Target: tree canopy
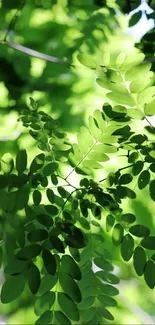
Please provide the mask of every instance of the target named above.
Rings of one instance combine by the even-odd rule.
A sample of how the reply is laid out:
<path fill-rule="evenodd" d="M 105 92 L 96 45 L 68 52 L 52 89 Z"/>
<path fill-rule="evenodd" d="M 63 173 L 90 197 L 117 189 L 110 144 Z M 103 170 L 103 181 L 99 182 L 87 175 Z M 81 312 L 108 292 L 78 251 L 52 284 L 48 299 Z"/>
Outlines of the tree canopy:
<path fill-rule="evenodd" d="M 63 0 L 8 1 L 4 0 L 0 3 L 1 18 L 0 23 L 0 58 L 1 64 L 0 83 L 1 105 L 0 118 L 1 123 L 0 140 L 0 232 L 1 300 L 0 313 L 9 323 L 65 325 L 83 324 L 92 325 L 153 322 L 155 288 L 155 223 L 154 219 L 155 183 L 155 129 L 154 125 L 155 105 L 155 87 L 154 28 L 138 41 L 129 35 L 128 28 L 134 26 L 142 16 L 142 11 L 131 13 L 139 5 L 141 1 Z M 154 19 L 154 11 L 146 13 L 148 19 Z M 147 1 L 153 10 L 155 5 L 154 1 Z M 24 313 L 28 315 L 23 322 Z"/>

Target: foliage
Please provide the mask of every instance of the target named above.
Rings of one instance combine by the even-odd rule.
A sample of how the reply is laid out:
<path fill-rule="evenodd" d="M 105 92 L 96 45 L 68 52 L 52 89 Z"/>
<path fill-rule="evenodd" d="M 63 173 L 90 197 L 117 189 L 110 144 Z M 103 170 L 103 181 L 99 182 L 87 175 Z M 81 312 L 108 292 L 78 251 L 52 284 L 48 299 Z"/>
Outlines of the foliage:
<path fill-rule="evenodd" d="M 155 200 L 155 152 L 154 129 L 149 118 L 155 114 L 154 99 L 155 90 L 154 81 L 154 74 L 151 70 L 151 64 L 145 60 L 145 55 L 138 50 L 134 56 L 123 52 L 111 55 L 108 51 L 99 58 L 95 52 L 95 43 L 92 32 L 91 40 L 94 47 L 81 46 L 82 39 L 77 38 L 75 44 L 70 47 L 66 47 L 64 52 L 68 50 L 67 58 L 70 58 L 75 48 L 81 45 L 77 58 L 80 67 L 85 67 L 96 75 L 96 83 L 103 92 L 103 104 L 102 109 L 95 109 L 87 124 L 80 127 L 74 144 L 69 133 L 62 127 L 62 116 L 56 119 L 55 114 L 46 113 L 43 104 L 31 97 L 29 105 L 24 105 L 20 112 L 18 120 L 28 132 L 37 147 L 37 153 L 34 152 L 32 159 L 27 148 L 22 147 L 13 156 L 9 151 L 2 154 L 0 161 L 0 206 L 1 212 L 0 237 L 1 241 L 0 252 L 0 265 L 4 266 L 5 281 L 1 290 L 1 304 L 7 304 L 23 296 L 26 291 L 32 298 L 37 319 L 35 324 L 106 324 L 114 319 L 115 315 L 112 309 L 117 306 L 120 276 L 116 274 L 113 253 L 114 249 L 120 252 L 120 259 L 130 263 L 138 277 L 142 276 L 147 286 L 153 290 L 155 286 L 155 235 L 148 223 L 140 223 L 137 215 L 133 213 L 128 202 L 137 202 L 139 193 L 147 193 L 149 203 L 153 204 Z M 90 21 L 100 17 L 100 11 L 94 11 L 99 3 L 95 0 L 92 15 L 88 18 L 90 27 Z M 84 22 L 81 26 L 81 33 L 89 33 Z M 109 167 L 114 158 L 116 163 L 112 171 Z M 55 70 L 56 75 L 53 79 L 53 85 L 60 71 Z M 108 232 L 111 245 L 106 244 Z M 36 5 L 42 7 L 43 2 L 37 1 Z M 111 10 L 107 0 L 107 9 Z M 27 8 L 30 12 L 31 5 Z"/>

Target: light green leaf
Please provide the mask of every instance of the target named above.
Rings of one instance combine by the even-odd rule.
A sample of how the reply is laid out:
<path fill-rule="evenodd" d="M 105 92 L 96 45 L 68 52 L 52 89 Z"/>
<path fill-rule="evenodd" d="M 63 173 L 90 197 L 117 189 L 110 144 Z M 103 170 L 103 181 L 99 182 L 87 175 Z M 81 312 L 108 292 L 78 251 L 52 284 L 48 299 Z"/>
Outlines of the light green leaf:
<path fill-rule="evenodd" d="M 145 104 L 144 109 L 145 115 L 147 116 L 151 116 L 155 115 L 155 98 L 154 100 L 147 104 Z"/>
<path fill-rule="evenodd" d="M 123 228 L 118 222 L 114 227 L 113 229 L 112 236 L 112 240 L 114 244 L 115 245 L 117 246 L 118 244 L 119 246 L 123 238 L 124 229 Z"/>
<path fill-rule="evenodd" d="M 124 62 L 126 58 L 126 54 L 123 52 L 121 52 L 118 56 L 116 60 L 116 67 L 119 69 L 122 65 Z"/>
<path fill-rule="evenodd" d="M 12 156 L 11 157 L 10 153 L 5 153 L 1 158 L 0 165 L 1 163 L 1 170 L 2 170 L 4 174 L 10 174 L 14 166 L 14 162 Z"/>
<path fill-rule="evenodd" d="M 77 58 L 80 63 L 86 67 L 93 69 L 96 69 L 96 63 L 95 61 L 90 55 L 86 54 L 79 54 L 78 56 L 77 54 Z"/>
<path fill-rule="evenodd" d="M 155 86 L 151 86 L 153 87 L 149 87 L 141 91 L 138 95 L 137 99 L 139 104 L 142 105 L 150 103 L 154 100 L 155 94 Z"/>
<path fill-rule="evenodd" d="M 126 92 L 126 93 L 111 92 L 106 95 L 107 97 L 108 98 L 116 103 L 124 105 L 127 105 L 132 107 L 135 106 L 135 102 L 133 98 Z"/>

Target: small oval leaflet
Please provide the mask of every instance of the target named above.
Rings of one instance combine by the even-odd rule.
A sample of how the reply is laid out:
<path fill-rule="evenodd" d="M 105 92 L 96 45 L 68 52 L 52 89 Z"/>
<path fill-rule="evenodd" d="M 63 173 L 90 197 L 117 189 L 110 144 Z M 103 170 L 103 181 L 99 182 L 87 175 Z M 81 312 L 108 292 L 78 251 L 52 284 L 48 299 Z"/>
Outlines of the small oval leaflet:
<path fill-rule="evenodd" d="M 33 201 L 35 206 L 39 205 L 41 201 L 42 197 L 41 193 L 39 192 L 41 191 L 35 190 L 33 193 Z"/>
<path fill-rule="evenodd" d="M 94 274 L 97 276 L 108 283 L 113 284 L 118 284 L 120 281 L 120 279 L 115 275 L 106 271 L 98 271 Z"/>
<path fill-rule="evenodd" d="M 44 164 L 45 156 L 42 152 L 41 154 L 37 155 L 33 160 L 30 166 L 30 170 L 32 173 L 36 173 L 39 169 L 41 169 Z"/>
<path fill-rule="evenodd" d="M 113 319 L 114 321 L 114 318 L 112 314 L 105 308 L 104 307 L 100 307 L 99 310 L 99 314 L 104 318 L 112 321 Z"/>
<path fill-rule="evenodd" d="M 10 153 L 5 153 L 1 158 L 0 163 L 1 167 L 1 171 L 2 170 L 4 174 L 10 174 L 14 166 L 14 162 L 12 156 L 11 157 Z"/>
<path fill-rule="evenodd" d="M 45 249 L 43 249 L 42 256 L 44 263 L 44 265 L 48 273 L 52 275 L 55 275 L 56 271 L 56 261 L 54 256 L 49 250 Z"/>
<path fill-rule="evenodd" d="M 101 291 L 101 294 L 104 294 L 110 296 L 114 296 L 119 294 L 119 290 L 115 287 L 111 285 L 103 284 L 101 283 L 99 287 Z"/>
<path fill-rule="evenodd" d="M 82 298 L 81 297 L 81 293 L 79 288 L 77 284 L 71 276 L 65 273 L 60 272 L 59 275 L 59 281 L 61 286 L 65 293 L 67 293 L 72 300 L 78 303 L 80 302 Z"/>
<path fill-rule="evenodd" d="M 38 244 L 32 244 L 34 245 L 30 245 L 23 248 L 18 252 L 16 256 L 17 256 L 18 259 L 23 260 L 28 260 L 33 258 L 40 254 L 41 250 L 41 246 Z"/>
<path fill-rule="evenodd" d="M 16 157 L 16 168 L 18 172 L 19 173 L 23 173 L 26 168 L 27 164 L 27 155 L 26 150 L 22 150 L 18 151 L 18 153 Z"/>
<path fill-rule="evenodd" d="M 53 221 L 52 217 L 49 216 L 44 214 L 40 214 L 42 215 L 37 215 L 37 217 L 36 217 L 38 222 L 43 225 L 47 227 L 49 227 L 53 226 Z"/>
<path fill-rule="evenodd" d="M 44 229 L 36 229 L 32 230 L 32 231 L 28 233 L 27 238 L 30 242 L 38 242 L 43 241 L 48 238 L 48 232 Z"/>
<path fill-rule="evenodd" d="M 155 265 L 153 261 L 152 260 L 148 260 L 145 266 L 144 275 L 144 277 L 145 281 L 149 287 L 149 288 L 153 289 L 155 286 Z"/>
<path fill-rule="evenodd" d="M 144 165 L 143 161 L 136 161 L 134 164 L 133 169 L 132 167 L 132 172 L 134 176 L 138 175 L 142 170 Z"/>
<path fill-rule="evenodd" d="M 60 324 L 68 325 L 72 325 L 69 319 L 63 312 L 59 311 L 55 311 L 55 316 L 57 320 L 59 323 Z"/>
<path fill-rule="evenodd" d="M 140 237 L 148 237 L 150 235 L 150 231 L 149 228 L 145 227 L 147 226 L 139 225 L 135 225 L 131 227 L 130 226 L 129 232 L 135 236 Z"/>
<path fill-rule="evenodd" d="M 78 61 L 84 66 L 92 69 L 96 69 L 96 63 L 95 61 L 90 55 L 86 54 L 79 54 L 77 57 Z"/>
<path fill-rule="evenodd" d="M 46 193 L 47 197 L 50 202 L 50 203 L 54 203 L 55 201 L 55 195 L 53 191 L 54 190 L 52 190 L 48 188 L 46 191 Z"/>
<path fill-rule="evenodd" d="M 108 216 L 107 214 L 106 221 L 106 231 L 108 232 L 113 228 L 115 221 L 115 219 L 113 215 L 109 214 Z"/>
<path fill-rule="evenodd" d="M 81 272 L 79 267 L 72 257 L 69 255 L 63 255 L 61 260 L 61 264 L 62 270 L 63 271 L 66 273 L 67 273 L 73 277 L 74 279 L 79 280 L 81 279 Z"/>
<path fill-rule="evenodd" d="M 117 305 L 117 304 L 116 300 L 111 297 L 110 297 L 106 295 L 100 295 L 96 297 L 98 298 L 97 299 L 106 306 L 113 307 Z"/>
<path fill-rule="evenodd" d="M 146 254 L 143 248 L 138 246 L 137 246 L 134 252 L 133 259 L 133 264 L 136 272 L 138 276 L 142 276 L 144 272 L 144 268 L 146 261 Z"/>
<path fill-rule="evenodd" d="M 59 305 L 62 309 L 62 310 L 69 318 L 70 319 L 74 321 L 78 321 L 79 319 L 79 312 L 77 307 L 73 300 L 66 294 L 61 292 L 59 292 L 58 295 L 58 301 Z"/>
<path fill-rule="evenodd" d="M 118 223 L 114 226 L 112 234 L 112 240 L 115 246 L 116 244 L 116 246 L 120 245 L 121 242 L 123 238 L 124 230 L 122 226 Z"/>
<path fill-rule="evenodd" d="M 109 262 L 103 258 L 99 257 L 95 257 L 94 260 L 95 265 L 98 266 L 98 267 L 103 269 L 107 271 L 112 271 L 113 269 L 113 265 Z"/>
<path fill-rule="evenodd" d="M 155 237 L 153 236 L 149 236 L 151 237 L 147 237 L 143 238 L 141 242 L 140 241 L 141 247 L 142 245 L 145 249 L 154 250 L 155 250 Z"/>
<path fill-rule="evenodd" d="M 132 237 L 133 236 L 131 236 L 128 234 L 124 236 L 122 241 L 121 244 L 121 253 L 122 257 L 125 261 L 129 261 L 133 254 L 134 250 L 134 241 Z"/>
<path fill-rule="evenodd" d="M 63 243 L 60 239 L 59 237 L 55 236 L 51 236 L 50 239 L 49 239 L 54 249 L 56 249 L 58 252 L 63 253 L 65 252 Z"/>
<path fill-rule="evenodd" d="M 150 195 L 153 201 L 155 201 L 155 180 L 152 180 L 149 187 L 150 193 Z"/>
<path fill-rule="evenodd" d="M 35 264 L 31 264 L 30 268 L 29 269 L 27 274 L 28 280 L 28 284 L 30 289 L 33 294 L 36 294 L 39 288 L 41 280 L 40 277 L 40 273 L 38 268 Z"/>
<path fill-rule="evenodd" d="M 120 220 L 123 224 L 128 225 L 134 223 L 136 219 L 135 215 L 130 213 L 126 213 L 126 214 L 121 215 Z"/>
<path fill-rule="evenodd" d="M 15 275 L 17 276 L 12 276 L 8 277 L 2 287 L 1 294 L 1 302 L 4 304 L 12 302 L 14 300 L 19 297 L 22 293 L 24 289 L 25 285 L 25 279 L 23 275 Z"/>
<path fill-rule="evenodd" d="M 119 184 L 127 184 L 131 182 L 133 178 L 131 175 L 132 174 L 126 174 L 122 175 L 119 179 Z"/>
<path fill-rule="evenodd" d="M 45 311 L 36 322 L 35 325 L 46 325 L 51 324 L 52 319 L 53 315 L 53 312 L 48 310 L 49 311 Z"/>
<path fill-rule="evenodd" d="M 143 170 L 139 176 L 138 181 L 138 186 L 140 190 L 144 188 L 148 185 L 150 178 L 150 174 L 148 170 L 144 170 L 144 172 Z"/>
<path fill-rule="evenodd" d="M 59 167 L 58 163 L 54 162 L 53 162 L 51 163 L 50 163 L 43 168 L 43 173 L 45 176 L 49 176 L 53 174 L 57 169 Z"/>
<path fill-rule="evenodd" d="M 55 292 L 49 291 L 47 292 L 43 295 L 37 298 L 35 302 L 34 309 L 35 314 L 38 316 L 42 315 L 46 310 L 50 310 L 53 305 L 55 301 Z"/>
<path fill-rule="evenodd" d="M 48 273 L 46 274 L 42 277 L 40 286 L 38 290 L 37 295 L 41 296 L 45 293 L 52 289 L 56 284 L 58 279 L 58 275 L 56 272 L 53 277 L 52 275 Z"/>

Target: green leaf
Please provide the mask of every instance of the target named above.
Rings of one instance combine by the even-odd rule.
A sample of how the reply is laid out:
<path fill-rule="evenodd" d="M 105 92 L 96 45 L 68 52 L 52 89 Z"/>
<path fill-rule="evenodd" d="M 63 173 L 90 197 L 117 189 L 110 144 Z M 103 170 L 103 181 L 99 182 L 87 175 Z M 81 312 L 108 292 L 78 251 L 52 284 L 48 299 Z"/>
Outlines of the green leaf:
<path fill-rule="evenodd" d="M 72 325 L 69 319 L 68 318 L 63 312 L 59 311 L 55 311 L 55 316 L 60 325 Z"/>
<path fill-rule="evenodd" d="M 42 277 L 40 286 L 38 290 L 37 295 L 41 295 L 41 296 L 45 293 L 52 289 L 56 284 L 58 280 L 58 274 L 56 273 L 53 275 L 52 275 L 48 273 L 46 274 Z"/>
<path fill-rule="evenodd" d="M 57 215 L 59 212 L 59 210 L 56 206 L 51 204 L 52 205 L 46 205 L 44 206 L 46 211 L 50 214 L 55 215 Z"/>
<path fill-rule="evenodd" d="M 139 104 L 141 105 L 148 104 L 154 100 L 155 92 L 155 86 L 151 86 L 153 87 L 149 87 L 143 90 L 138 94 L 138 98 L 137 99 Z"/>
<path fill-rule="evenodd" d="M 145 104 L 144 109 L 145 115 L 147 116 L 151 116 L 155 115 L 155 98 L 151 103 Z"/>
<path fill-rule="evenodd" d="M 105 306 L 113 307 L 117 306 L 117 304 L 116 300 L 113 299 L 113 298 L 106 295 L 100 295 L 96 297 L 98 298 L 97 299 Z"/>
<path fill-rule="evenodd" d="M 65 252 L 63 243 L 60 239 L 59 237 L 55 236 L 52 235 L 49 239 L 54 249 L 56 249 L 58 252 L 63 253 Z"/>
<path fill-rule="evenodd" d="M 90 308 L 86 310 L 83 317 L 83 320 L 86 324 L 87 323 L 92 320 L 96 313 L 96 308 L 94 307 L 90 307 Z"/>
<path fill-rule="evenodd" d="M 112 271 L 113 269 L 113 265 L 106 260 L 100 257 L 95 257 L 94 260 L 95 265 L 98 266 L 98 267 L 103 269 L 107 271 Z"/>
<path fill-rule="evenodd" d="M 113 319 L 114 321 L 114 318 L 112 314 L 106 309 L 104 307 L 100 307 L 98 310 L 99 314 L 104 318 L 112 321 Z"/>
<path fill-rule="evenodd" d="M 155 163 L 152 163 L 149 167 L 150 170 L 154 173 L 155 173 Z"/>
<path fill-rule="evenodd" d="M 51 182 L 54 184 L 52 185 L 57 185 L 58 183 L 58 177 L 57 179 L 56 175 L 52 174 L 54 175 L 51 175 Z"/>
<path fill-rule="evenodd" d="M 64 313 L 69 317 L 69 319 L 76 321 L 80 320 L 79 319 L 79 312 L 77 307 L 73 300 L 66 294 L 61 292 L 59 292 L 58 295 L 58 301 L 59 305 Z"/>
<path fill-rule="evenodd" d="M 76 228 L 74 228 L 73 232 L 70 236 L 70 234 L 65 238 L 65 242 L 68 246 L 79 249 L 80 248 L 82 248 L 86 246 L 86 238 L 80 229 Z"/>
<path fill-rule="evenodd" d="M 153 236 L 149 236 L 151 237 L 147 237 L 143 238 L 141 242 L 140 241 L 141 247 L 142 245 L 145 249 L 154 250 L 155 250 L 155 237 Z"/>
<path fill-rule="evenodd" d="M 81 278 L 81 272 L 79 267 L 72 257 L 69 255 L 65 255 L 63 256 L 62 257 L 61 262 L 62 272 L 63 270 L 66 274 L 67 273 L 75 279 L 78 280 L 82 279 Z"/>
<path fill-rule="evenodd" d="M 52 275 L 55 275 L 56 271 L 56 262 L 55 257 L 49 250 L 45 249 L 43 249 L 42 256 L 44 263 L 44 265 L 48 273 Z"/>
<path fill-rule="evenodd" d="M 33 201 L 35 206 L 36 204 L 36 206 L 40 204 L 42 197 L 41 193 L 39 192 L 41 191 L 35 190 L 33 193 Z"/>
<path fill-rule="evenodd" d="M 148 237 L 150 235 L 150 231 L 149 228 L 145 227 L 147 226 L 139 225 L 135 225 L 131 227 L 130 226 L 129 232 L 135 236 L 140 237 Z"/>
<path fill-rule="evenodd" d="M 43 241 L 48 238 L 48 232 L 44 229 L 36 229 L 32 230 L 32 231 L 28 233 L 27 238 L 30 242 L 35 242 L 33 243 Z"/>
<path fill-rule="evenodd" d="M 136 161 L 134 164 L 133 169 L 132 167 L 132 172 L 134 176 L 138 175 L 142 170 L 144 165 L 143 161 Z"/>
<path fill-rule="evenodd" d="M 119 69 L 121 67 L 125 60 L 126 56 L 127 55 L 123 52 L 121 52 L 118 56 L 116 60 L 116 67 Z"/>
<path fill-rule="evenodd" d="M 138 178 L 138 186 L 140 190 L 146 187 L 148 184 L 150 180 L 150 174 L 148 170 L 143 170 L 145 171 L 142 171 Z"/>
<path fill-rule="evenodd" d="M 94 274 L 106 282 L 112 284 L 118 284 L 120 281 L 120 279 L 115 275 L 106 271 L 98 271 Z"/>
<path fill-rule="evenodd" d="M 16 260 L 18 259 L 13 259 L 11 260 L 10 260 L 8 264 L 6 266 L 4 270 L 5 273 L 11 275 L 23 273 L 24 270 L 27 269 L 30 264 L 30 262 L 26 261 Z"/>
<path fill-rule="evenodd" d="M 80 290 L 78 286 L 72 277 L 66 273 L 59 272 L 59 281 L 61 286 L 64 291 L 64 292 L 68 294 L 72 300 L 78 303 L 80 302 L 82 298 L 81 299 L 81 294 Z"/>
<path fill-rule="evenodd" d="M 47 292 L 40 297 L 37 298 L 35 302 L 34 309 L 35 314 L 38 316 L 42 315 L 45 311 L 50 310 L 53 305 L 55 301 L 55 292 L 50 291 L 48 292 Z"/>
<path fill-rule="evenodd" d="M 43 174 L 46 176 L 52 175 L 57 169 L 59 167 L 58 163 L 54 162 L 50 163 L 43 168 Z"/>
<path fill-rule="evenodd" d="M 10 174 L 14 166 L 14 162 L 12 156 L 11 157 L 10 153 L 5 153 L 1 158 L 0 165 L 1 163 L 1 170 L 2 170 L 4 174 Z"/>
<path fill-rule="evenodd" d="M 1 292 L 1 302 L 4 304 L 9 303 L 18 298 L 22 293 L 24 289 L 25 285 L 25 279 L 23 275 L 18 275 L 14 276 L 8 277 L 2 287 Z"/>
<path fill-rule="evenodd" d="M 123 238 L 124 230 L 122 226 L 118 223 L 114 226 L 112 234 L 112 240 L 115 246 L 116 244 L 116 246 L 120 245 L 121 242 Z"/>
<path fill-rule="evenodd" d="M 111 285 L 103 284 L 101 283 L 99 286 L 101 293 L 102 294 L 104 294 L 110 296 L 114 296 L 119 294 L 119 290 L 115 287 Z"/>
<path fill-rule="evenodd" d="M 155 201 L 155 180 L 151 181 L 149 188 L 150 191 L 150 195 L 153 201 Z"/>
<path fill-rule="evenodd" d="M 138 276 L 142 276 L 144 272 L 144 268 L 146 261 L 146 254 L 143 248 L 138 246 L 137 246 L 134 252 L 133 258 L 133 262 L 135 270 Z"/>
<path fill-rule="evenodd" d="M 122 223 L 123 223 L 124 226 L 128 226 L 130 224 L 134 223 L 136 219 L 135 215 L 130 213 L 125 214 L 121 215 L 120 220 L 118 220 Z"/>
<path fill-rule="evenodd" d="M 81 310 L 85 310 L 89 308 L 89 307 L 93 305 L 95 298 L 96 297 L 90 296 L 88 298 L 87 296 L 84 300 L 83 298 L 82 300 L 78 305 L 78 309 Z"/>
<path fill-rule="evenodd" d="M 149 287 L 149 288 L 153 289 L 155 286 L 155 265 L 153 261 L 152 260 L 148 260 L 145 266 L 144 275 L 144 277 L 145 281 Z"/>
<path fill-rule="evenodd" d="M 38 268 L 35 264 L 31 264 L 30 269 L 29 267 L 27 275 L 28 279 L 28 284 L 30 289 L 33 294 L 36 294 L 39 288 L 41 280 L 40 277 L 40 273 Z"/>
<path fill-rule="evenodd" d="M 138 23 L 142 16 L 142 11 L 139 11 L 137 12 L 131 16 L 130 20 L 129 21 L 129 27 L 131 27 L 136 24 Z"/>
<path fill-rule="evenodd" d="M 16 168 L 18 172 L 19 173 L 23 173 L 26 168 L 27 164 L 27 155 L 26 150 L 22 150 L 18 151 L 18 153 L 16 157 Z"/>
<path fill-rule="evenodd" d="M 95 61 L 90 55 L 86 54 L 80 54 L 76 56 L 78 57 L 77 58 L 80 63 L 84 66 L 92 69 L 96 69 L 96 63 Z"/>
<path fill-rule="evenodd" d="M 47 197 L 50 202 L 50 203 L 54 203 L 55 201 L 55 195 L 53 191 L 54 190 L 52 190 L 48 188 L 46 191 L 46 193 Z"/>
<path fill-rule="evenodd" d="M 28 205 L 29 197 L 29 186 L 28 188 L 26 184 L 25 186 L 24 186 L 17 191 L 17 201 L 16 199 L 17 207 L 16 205 L 17 209 L 21 210 L 26 207 L 27 203 Z"/>
<path fill-rule="evenodd" d="M 41 250 L 41 246 L 38 244 L 32 244 L 34 245 L 30 245 L 25 247 L 18 251 L 17 255 L 16 255 L 18 259 L 23 260 L 28 260 L 33 258 L 40 254 Z"/>
<path fill-rule="evenodd" d="M 49 311 L 45 311 L 36 322 L 35 325 L 46 325 L 51 324 L 51 323 L 53 316 L 53 312 L 48 310 Z"/>
<path fill-rule="evenodd" d="M 133 236 L 131 236 L 128 234 L 124 236 L 122 241 L 121 244 L 121 253 L 122 257 L 125 261 L 129 261 L 133 254 L 134 250 L 134 241 L 132 237 Z"/>
<path fill-rule="evenodd" d="M 30 169 L 31 173 L 36 173 L 38 170 L 42 168 L 44 164 L 45 156 L 42 152 L 41 154 L 37 155 L 33 160 L 30 166 Z"/>
<path fill-rule="evenodd" d="M 126 105 L 127 102 L 130 107 L 135 106 L 134 98 L 133 100 L 132 97 L 126 92 L 127 93 L 111 92 L 106 95 L 108 99 L 109 99 L 115 102 L 116 103 L 124 105 Z"/>
<path fill-rule="evenodd" d="M 130 174 L 124 174 L 119 178 L 119 182 L 120 186 L 122 184 L 127 184 L 131 182 L 133 178 Z"/>
<path fill-rule="evenodd" d="M 1 268 L 3 260 L 3 251 L 1 246 L 0 248 L 0 268 Z"/>
<path fill-rule="evenodd" d="M 40 214 L 42 215 L 37 215 L 37 217 L 36 217 L 38 222 L 43 225 L 47 227 L 49 227 L 53 226 L 53 221 L 52 217 L 49 216 L 44 214 Z"/>

